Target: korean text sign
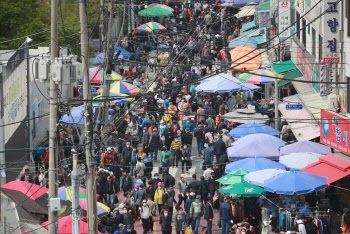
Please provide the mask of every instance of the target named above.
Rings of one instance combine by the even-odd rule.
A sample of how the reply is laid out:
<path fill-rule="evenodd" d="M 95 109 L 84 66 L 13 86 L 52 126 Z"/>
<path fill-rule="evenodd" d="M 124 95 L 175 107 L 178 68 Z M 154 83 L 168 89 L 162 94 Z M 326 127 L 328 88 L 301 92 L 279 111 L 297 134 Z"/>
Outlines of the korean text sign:
<path fill-rule="evenodd" d="M 323 58 L 326 59 L 334 59 L 332 58 L 337 57 L 339 56 L 340 48 L 340 16 L 341 4 L 338 3 L 334 0 L 324 0 L 324 10 L 328 10 L 324 16 L 324 20 L 323 25 L 324 29 Z M 339 61 L 334 61 L 332 60 L 332 62 L 337 62 Z"/>
<path fill-rule="evenodd" d="M 278 11 L 279 19 L 278 17 L 279 31 L 280 35 L 278 36 L 281 38 L 285 38 L 290 36 L 291 31 L 290 27 L 291 23 L 291 5 L 290 0 L 279 0 L 279 6 Z"/>
<path fill-rule="evenodd" d="M 324 110 L 322 108 L 321 113 L 321 129 L 320 142 L 346 154 L 350 155 L 349 138 L 350 124 L 350 120 L 337 114 L 333 112 Z"/>

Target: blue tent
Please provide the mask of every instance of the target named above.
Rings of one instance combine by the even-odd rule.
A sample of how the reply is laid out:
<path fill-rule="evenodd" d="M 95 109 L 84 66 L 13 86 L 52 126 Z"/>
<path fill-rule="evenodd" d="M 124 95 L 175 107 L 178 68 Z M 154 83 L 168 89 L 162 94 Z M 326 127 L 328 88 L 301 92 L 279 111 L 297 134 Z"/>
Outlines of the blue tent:
<path fill-rule="evenodd" d="M 105 52 L 98 54 L 95 58 L 93 65 L 96 66 L 102 65 L 105 55 Z"/>
<path fill-rule="evenodd" d="M 211 77 L 203 80 L 202 79 L 203 82 L 199 85 L 196 87 L 196 91 L 211 92 L 219 92 L 219 93 L 235 91 L 241 91 L 245 92 L 251 90 L 256 90 L 260 89 L 260 87 L 252 84 L 244 83 L 241 82 L 236 78 L 227 74 L 223 73 Z"/>
<path fill-rule="evenodd" d="M 259 0 L 239 0 L 232 5 L 234 6 L 244 6 L 248 4 L 254 4 L 254 3 L 258 4 L 259 2 Z"/>
<path fill-rule="evenodd" d="M 265 158 L 246 158 L 248 159 L 244 159 L 237 161 L 236 161 L 227 165 L 226 168 L 225 172 L 228 173 L 239 169 L 243 169 L 252 172 L 265 169 L 274 169 L 278 168 L 283 170 L 286 169 L 285 165 L 279 163 Z"/>
<path fill-rule="evenodd" d="M 260 142 L 248 142 L 232 146 L 228 148 L 227 149 L 227 154 L 229 159 L 232 160 L 255 157 L 264 158 L 274 159 L 278 159 L 280 154 L 279 153 L 279 148 L 276 146 L 271 145 L 262 143 Z"/>
<path fill-rule="evenodd" d="M 239 138 L 252 134 L 259 133 L 263 133 L 277 137 L 281 134 L 280 132 L 271 127 L 264 124 L 256 123 L 248 123 L 239 126 L 231 130 L 228 134 L 231 137 L 235 138 Z"/>
<path fill-rule="evenodd" d="M 233 48 L 232 49 L 243 45 L 247 45 L 253 47 L 253 48 L 257 48 L 258 42 L 253 39 L 249 37 L 242 36 L 240 37 L 233 39 L 235 40 L 230 41 L 229 46 L 229 48 Z"/>
<path fill-rule="evenodd" d="M 279 174 L 271 178 L 264 181 L 264 187 L 267 191 L 274 192 L 278 194 L 287 194 L 291 195 L 296 194 L 304 194 L 316 192 L 327 187 L 327 178 L 311 174 L 304 172 L 298 172 L 290 172 Z"/>
<path fill-rule="evenodd" d="M 253 142 L 257 143 L 258 142 L 266 145 L 270 145 L 278 148 L 282 147 L 286 145 L 286 142 L 285 142 L 277 137 L 263 133 L 253 133 L 255 134 L 250 134 L 243 137 L 232 143 L 232 146 L 236 146 L 247 143 Z"/>
<path fill-rule="evenodd" d="M 116 55 L 118 52 L 119 51 L 121 51 L 121 53 L 118 58 L 127 59 L 129 59 L 130 55 L 130 52 L 129 52 L 122 48 L 118 47 L 117 47 L 114 54 Z"/>

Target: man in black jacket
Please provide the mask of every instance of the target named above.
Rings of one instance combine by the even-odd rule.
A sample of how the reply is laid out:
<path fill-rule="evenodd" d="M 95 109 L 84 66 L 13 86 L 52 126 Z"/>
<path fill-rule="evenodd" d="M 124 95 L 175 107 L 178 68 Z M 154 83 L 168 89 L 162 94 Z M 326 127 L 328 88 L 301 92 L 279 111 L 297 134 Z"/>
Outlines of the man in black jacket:
<path fill-rule="evenodd" d="M 198 125 L 198 130 L 197 128 L 194 132 L 194 138 L 195 136 L 197 141 L 198 155 L 202 155 L 203 144 L 204 138 L 203 128 L 202 125 Z"/>
<path fill-rule="evenodd" d="M 190 191 L 198 195 L 199 189 L 201 184 L 200 181 L 199 181 L 195 178 L 197 177 L 196 174 L 193 174 L 192 176 L 192 180 L 189 184 Z"/>
<path fill-rule="evenodd" d="M 218 140 L 214 143 L 214 157 L 215 155 L 218 162 L 220 160 L 220 156 L 224 154 L 225 152 L 226 154 L 226 146 L 222 139 L 222 135 L 220 135 Z"/>
<path fill-rule="evenodd" d="M 187 145 L 189 150 L 189 154 L 191 157 L 192 144 L 192 140 L 193 136 L 192 133 L 191 133 L 189 128 L 186 128 L 186 132 L 183 134 L 182 139 L 182 145 Z"/>
<path fill-rule="evenodd" d="M 205 206 L 204 218 L 207 222 L 207 228 L 208 234 L 212 234 L 212 225 L 213 215 L 214 209 L 213 211 L 212 197 L 207 197 L 208 201 Z"/>
<path fill-rule="evenodd" d="M 151 159 L 152 161 L 154 160 L 152 159 L 157 160 L 158 149 L 160 141 L 160 136 L 157 132 L 157 129 L 153 129 L 153 133 L 150 137 L 150 142 L 149 147 L 150 145 L 150 151 Z M 154 159 L 153 157 L 154 154 Z"/>
<path fill-rule="evenodd" d="M 212 171 L 211 176 L 208 180 L 207 183 L 208 183 L 208 187 L 210 195 L 210 197 L 214 197 L 214 195 L 217 189 L 218 189 L 217 184 L 217 182 L 215 178 L 215 173 L 213 172 Z"/>

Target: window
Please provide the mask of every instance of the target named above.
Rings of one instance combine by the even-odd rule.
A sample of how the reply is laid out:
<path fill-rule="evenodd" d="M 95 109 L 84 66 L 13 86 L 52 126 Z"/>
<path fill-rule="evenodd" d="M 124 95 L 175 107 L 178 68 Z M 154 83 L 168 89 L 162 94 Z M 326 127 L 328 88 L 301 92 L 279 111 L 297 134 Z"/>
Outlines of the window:
<path fill-rule="evenodd" d="M 300 36 L 300 15 L 296 10 L 296 28 L 297 36 L 299 40 L 301 39 Z"/>
<path fill-rule="evenodd" d="M 323 57 L 323 38 L 320 34 L 319 37 L 319 44 L 318 42 L 319 48 L 318 47 L 319 52 L 319 61 L 321 61 Z"/>
<path fill-rule="evenodd" d="M 302 21 L 302 43 L 304 46 L 305 48 L 306 46 L 306 21 L 304 18 Z"/>
<path fill-rule="evenodd" d="M 316 55 L 316 32 L 314 28 L 312 28 L 312 53 L 315 57 Z"/>

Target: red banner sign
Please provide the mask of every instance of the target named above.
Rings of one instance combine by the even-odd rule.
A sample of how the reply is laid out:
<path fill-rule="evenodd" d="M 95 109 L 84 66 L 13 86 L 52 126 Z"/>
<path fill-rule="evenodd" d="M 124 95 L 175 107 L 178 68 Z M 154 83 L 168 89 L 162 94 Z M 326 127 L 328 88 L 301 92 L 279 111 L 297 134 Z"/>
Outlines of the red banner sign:
<path fill-rule="evenodd" d="M 320 142 L 333 148 L 346 154 L 350 155 L 349 139 L 350 125 L 350 120 L 343 117 L 333 112 L 328 111 L 321 109 L 321 129 Z"/>

